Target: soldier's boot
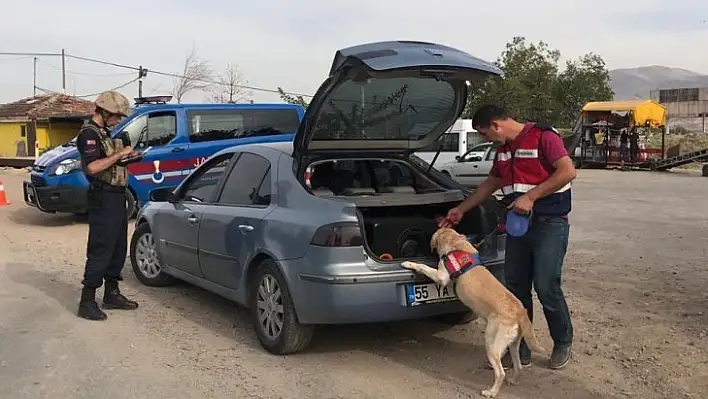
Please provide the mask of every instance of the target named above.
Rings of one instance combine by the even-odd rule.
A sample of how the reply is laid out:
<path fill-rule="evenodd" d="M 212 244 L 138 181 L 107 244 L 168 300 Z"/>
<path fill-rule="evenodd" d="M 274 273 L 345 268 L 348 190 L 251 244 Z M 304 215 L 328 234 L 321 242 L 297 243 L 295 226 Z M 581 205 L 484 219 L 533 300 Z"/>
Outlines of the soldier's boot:
<path fill-rule="evenodd" d="M 88 320 L 101 321 L 107 319 L 107 315 L 100 309 L 95 299 L 95 288 L 87 288 L 83 288 L 77 314 L 78 316 Z"/>
<path fill-rule="evenodd" d="M 103 307 L 107 309 L 134 310 L 138 308 L 138 303 L 130 300 L 121 294 L 119 290 L 117 281 L 106 281 L 104 294 L 103 301 Z"/>

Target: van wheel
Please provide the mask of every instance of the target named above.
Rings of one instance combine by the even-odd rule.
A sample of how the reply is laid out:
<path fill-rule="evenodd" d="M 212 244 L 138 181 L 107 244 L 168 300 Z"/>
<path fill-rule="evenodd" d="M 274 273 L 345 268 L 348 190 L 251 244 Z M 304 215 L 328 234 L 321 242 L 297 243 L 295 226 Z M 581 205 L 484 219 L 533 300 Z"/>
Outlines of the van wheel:
<path fill-rule="evenodd" d="M 302 351 L 310 342 L 314 333 L 314 325 L 303 325 L 298 322 L 295 311 L 285 279 L 276 264 L 272 260 L 266 259 L 258 266 L 249 284 L 249 304 L 251 309 L 255 331 L 260 343 L 268 352 L 278 355 L 284 355 Z"/>
<path fill-rule="evenodd" d="M 175 283 L 175 278 L 165 273 L 162 270 L 155 241 L 148 223 L 142 223 L 136 227 L 131 239 L 130 252 L 130 258 L 133 271 L 136 277 L 142 284 L 154 287 L 167 286 Z"/>
<path fill-rule="evenodd" d="M 471 322 L 476 320 L 478 317 L 474 312 L 470 311 L 465 311 L 463 312 L 454 313 L 448 314 L 438 315 L 434 317 L 435 320 L 442 323 L 452 325 L 460 325 L 467 324 Z"/>
<path fill-rule="evenodd" d="M 130 189 L 126 189 L 126 211 L 127 209 L 128 220 L 132 220 L 136 216 L 137 210 L 137 199 L 136 199 L 134 194 L 133 193 Z"/>

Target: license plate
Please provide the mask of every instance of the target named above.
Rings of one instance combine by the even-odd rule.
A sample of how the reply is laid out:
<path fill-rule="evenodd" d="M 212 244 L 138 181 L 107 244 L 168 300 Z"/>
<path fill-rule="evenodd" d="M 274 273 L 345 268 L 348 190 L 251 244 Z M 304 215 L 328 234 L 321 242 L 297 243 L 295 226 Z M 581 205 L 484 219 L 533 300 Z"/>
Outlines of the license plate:
<path fill-rule="evenodd" d="M 457 297 L 451 284 L 445 287 L 441 287 L 433 283 L 426 284 L 410 284 L 406 285 L 407 302 L 408 306 L 417 306 L 423 304 L 436 303 L 457 300 Z"/>

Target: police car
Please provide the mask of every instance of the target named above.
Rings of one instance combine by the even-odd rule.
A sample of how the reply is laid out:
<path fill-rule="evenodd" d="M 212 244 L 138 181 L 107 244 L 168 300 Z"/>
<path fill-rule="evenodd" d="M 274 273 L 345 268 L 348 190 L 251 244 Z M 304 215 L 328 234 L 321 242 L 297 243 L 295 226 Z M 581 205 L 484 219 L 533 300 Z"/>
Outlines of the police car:
<path fill-rule="evenodd" d="M 141 160 L 128 166 L 129 178 L 126 200 L 129 214 L 132 218 L 140 206 L 148 200 L 150 191 L 163 186 L 175 186 L 210 156 L 222 149 L 242 144 L 287 141 L 291 142 L 304 115 L 304 107 L 293 104 L 168 104 L 172 96 L 138 97 L 131 114 L 112 130 L 112 136 L 120 135 L 128 138 L 136 151 L 144 153 Z M 30 181 L 25 181 L 23 187 L 25 203 L 44 212 L 82 214 L 86 212 L 86 194 L 88 182 L 82 170 L 81 161 L 74 139 L 45 153 L 35 161 L 30 174 Z"/>

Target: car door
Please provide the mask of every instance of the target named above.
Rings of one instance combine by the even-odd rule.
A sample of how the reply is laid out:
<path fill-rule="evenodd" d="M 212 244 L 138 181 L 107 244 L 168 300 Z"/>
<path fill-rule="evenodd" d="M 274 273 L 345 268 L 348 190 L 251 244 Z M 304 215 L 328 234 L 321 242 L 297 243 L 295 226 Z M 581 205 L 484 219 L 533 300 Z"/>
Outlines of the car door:
<path fill-rule="evenodd" d="M 271 203 L 271 195 L 276 177 L 272 168 L 269 159 L 254 153 L 243 151 L 235 162 L 222 188 L 218 200 L 203 211 L 199 235 L 199 260 L 203 274 L 207 280 L 231 289 L 237 289 L 242 279 L 245 265 L 253 256 L 264 226 L 264 219 L 273 209 L 275 205 Z"/>
<path fill-rule="evenodd" d="M 136 150 L 145 153 L 143 158 L 138 162 L 128 166 L 131 177 L 131 185 L 138 195 L 141 203 L 147 200 L 149 192 L 153 189 L 166 186 L 177 185 L 185 176 L 189 168 L 185 159 L 188 147 L 188 142 L 177 134 L 177 116 L 174 110 L 162 110 L 160 111 L 153 111 L 137 117 L 122 129 L 129 137 L 132 145 Z M 144 151 L 149 148 L 148 152 Z"/>
<path fill-rule="evenodd" d="M 164 207 L 155 217 L 154 228 L 158 241 L 162 261 L 166 264 L 182 271 L 196 276 L 203 277 L 199 264 L 198 249 L 198 239 L 201 220 L 203 213 L 215 200 L 217 192 L 216 188 L 224 175 L 233 154 L 227 153 L 212 159 L 196 170 L 184 183 L 176 194 L 177 200 Z"/>
<path fill-rule="evenodd" d="M 496 146 L 489 146 L 482 160 L 475 163 L 477 166 L 475 171 L 474 176 L 470 176 L 468 185 L 475 187 L 479 186 L 488 176 L 492 168 L 497 148 Z"/>
<path fill-rule="evenodd" d="M 481 149 L 479 148 L 474 148 L 466 153 L 458 159 L 456 163 L 454 163 L 451 169 L 452 171 L 452 177 L 459 183 L 465 185 L 470 185 L 479 173 L 479 161 L 483 161 L 483 157 L 486 152 L 486 148 Z"/>

